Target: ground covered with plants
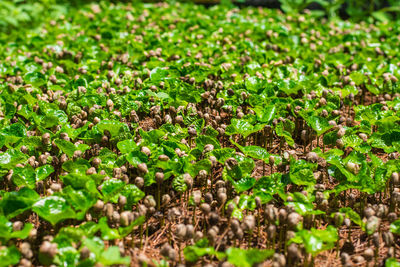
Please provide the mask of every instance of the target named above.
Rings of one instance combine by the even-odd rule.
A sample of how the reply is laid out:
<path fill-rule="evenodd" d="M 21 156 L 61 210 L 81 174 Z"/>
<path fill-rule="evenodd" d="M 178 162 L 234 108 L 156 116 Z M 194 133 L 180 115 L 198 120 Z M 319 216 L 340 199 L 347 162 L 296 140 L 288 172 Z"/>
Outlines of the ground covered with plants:
<path fill-rule="evenodd" d="M 398 266 L 400 238 L 400 163 L 398 159 L 400 147 L 400 21 L 354 23 L 337 19 L 318 18 L 306 11 L 295 16 L 285 15 L 278 10 L 220 5 L 207 8 L 191 4 L 114 4 L 102 2 L 82 6 L 78 9 L 60 9 L 50 17 L 44 14 L 28 27 L 14 28 L 0 34 L 0 250 L 0 266 L 18 265 L 97 266 L 123 265 L 132 266 Z"/>

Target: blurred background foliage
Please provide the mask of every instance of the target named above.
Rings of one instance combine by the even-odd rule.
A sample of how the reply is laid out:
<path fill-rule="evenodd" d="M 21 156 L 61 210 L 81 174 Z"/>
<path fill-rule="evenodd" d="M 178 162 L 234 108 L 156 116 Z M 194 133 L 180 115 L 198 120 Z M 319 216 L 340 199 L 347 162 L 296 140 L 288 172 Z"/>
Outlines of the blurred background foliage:
<path fill-rule="evenodd" d="M 286 13 L 292 14 L 296 14 L 307 9 L 316 16 L 323 17 L 349 19 L 353 21 L 359 21 L 363 20 L 369 22 L 376 20 L 383 22 L 400 18 L 400 0 L 163 0 L 171 2 L 177 1 L 184 2 L 193 2 L 208 5 L 219 4 L 230 5 L 235 4 L 241 6 L 263 6 L 271 8 L 279 8 Z M 42 16 L 55 17 L 66 14 L 70 8 L 78 9 L 83 5 L 99 1 L 81 0 L 0 0 L 0 31 L 4 33 L 20 27 L 34 27 L 39 21 L 43 21 Z M 142 1 L 138 0 L 110 0 L 107 2 L 113 2 L 138 3 Z M 145 2 L 156 2 L 159 0 L 145 0 Z"/>

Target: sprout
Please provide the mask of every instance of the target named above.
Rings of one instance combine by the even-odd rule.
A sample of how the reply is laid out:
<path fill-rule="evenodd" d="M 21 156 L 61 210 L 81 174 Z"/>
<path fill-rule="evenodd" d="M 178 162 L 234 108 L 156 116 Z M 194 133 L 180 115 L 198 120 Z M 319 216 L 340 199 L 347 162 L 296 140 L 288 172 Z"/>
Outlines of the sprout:
<path fill-rule="evenodd" d="M 92 164 L 93 166 L 97 168 L 101 163 L 101 159 L 96 157 L 94 159 L 93 157 Z"/>
<path fill-rule="evenodd" d="M 203 153 L 208 153 L 214 150 L 214 146 L 212 144 L 208 144 L 204 146 Z"/>
<path fill-rule="evenodd" d="M 92 175 L 97 173 L 96 168 L 94 167 L 90 167 L 86 172 L 87 175 Z"/>
<path fill-rule="evenodd" d="M 275 157 L 271 155 L 269 158 L 269 163 L 272 167 L 274 165 L 275 161 Z"/>
<path fill-rule="evenodd" d="M 391 176 L 391 180 L 393 184 L 393 185 L 398 186 L 400 183 L 399 173 L 397 172 L 393 172 Z"/>
<path fill-rule="evenodd" d="M 215 212 L 211 212 L 209 218 L 209 224 L 212 225 L 217 225 L 219 223 L 220 219 L 219 215 L 217 215 L 219 214 Z"/>
<path fill-rule="evenodd" d="M 112 222 L 115 223 L 115 224 L 120 222 L 120 213 L 119 215 L 118 211 L 114 211 L 112 215 Z"/>
<path fill-rule="evenodd" d="M 374 250 L 370 248 L 368 248 L 364 251 L 363 256 L 366 259 L 364 260 L 371 261 L 373 259 L 374 255 Z"/>
<path fill-rule="evenodd" d="M 222 205 L 225 204 L 225 203 L 227 199 L 227 194 L 224 192 L 218 192 L 217 197 L 218 202 Z"/>
<path fill-rule="evenodd" d="M 131 221 L 133 215 L 132 214 L 130 211 L 123 211 L 120 215 L 120 224 L 125 227 L 129 225 Z"/>
<path fill-rule="evenodd" d="M 145 163 L 139 163 L 137 167 L 139 172 L 142 174 L 147 174 L 148 172 L 147 164 Z"/>
<path fill-rule="evenodd" d="M 364 257 L 360 255 L 357 255 L 353 257 L 353 262 L 357 264 L 363 263 L 365 261 Z"/>
<path fill-rule="evenodd" d="M 380 218 L 386 217 L 386 215 L 387 215 L 389 211 L 387 206 L 382 204 L 380 204 L 379 203 L 378 208 L 376 212 L 376 216 Z"/>
<path fill-rule="evenodd" d="M 253 231 L 254 227 L 255 227 L 256 223 L 255 217 L 252 215 L 248 215 L 244 218 L 242 226 L 243 225 L 242 229 L 243 228 L 246 231 L 251 232 L 249 231 Z"/>
<path fill-rule="evenodd" d="M 139 216 L 146 216 L 148 212 L 148 208 L 144 205 L 143 204 L 139 204 L 137 207 L 137 210 L 139 214 Z"/>
<path fill-rule="evenodd" d="M 214 244 L 216 240 L 217 235 L 218 233 L 214 227 L 213 227 L 209 229 L 207 233 L 207 237 L 212 244 Z"/>
<path fill-rule="evenodd" d="M 371 234 L 375 232 L 379 227 L 381 221 L 378 217 L 374 216 L 370 216 L 367 221 L 366 224 L 366 229 L 367 233 Z"/>
<path fill-rule="evenodd" d="M 205 201 L 206 203 L 211 204 L 213 200 L 213 195 L 209 192 L 207 192 L 204 196 Z"/>
<path fill-rule="evenodd" d="M 180 115 L 179 115 L 175 117 L 175 122 L 178 124 L 182 124 L 183 122 L 183 117 Z"/>
<path fill-rule="evenodd" d="M 179 239 L 184 240 L 186 237 L 187 232 L 186 229 L 186 225 L 182 224 L 178 224 L 176 227 L 175 233 L 176 235 Z"/>
<path fill-rule="evenodd" d="M 74 150 L 73 157 L 75 159 L 82 157 L 83 153 L 81 152 L 83 151 L 77 150 L 75 152 Z"/>
<path fill-rule="evenodd" d="M 282 254 L 276 253 L 273 255 L 273 259 L 274 263 L 277 263 L 277 267 L 282 267 L 286 266 L 286 259 L 284 255 Z"/>
<path fill-rule="evenodd" d="M 203 233 L 200 231 L 196 231 L 195 235 L 194 236 L 194 241 L 196 242 L 203 238 Z"/>
<path fill-rule="evenodd" d="M 277 213 L 278 213 L 276 208 L 272 205 L 268 205 L 265 210 L 265 214 L 266 218 L 270 223 L 274 223 L 277 219 Z"/>
<path fill-rule="evenodd" d="M 156 172 L 155 177 L 155 179 L 158 184 L 162 184 L 164 180 L 164 173 L 162 172 Z"/>
<path fill-rule="evenodd" d="M 123 210 L 123 207 L 127 204 L 127 200 L 126 196 L 122 195 L 120 195 L 118 199 L 118 204 L 121 210 L 122 208 Z"/>
<path fill-rule="evenodd" d="M 156 202 L 153 196 L 151 195 L 147 195 L 144 200 L 143 202 L 146 207 L 149 208 L 154 207 L 156 206 Z"/>
<path fill-rule="evenodd" d="M 151 150 L 147 147 L 143 146 L 141 149 L 141 152 L 147 155 L 148 156 L 152 155 L 151 154 Z"/>
<path fill-rule="evenodd" d="M 168 214 L 167 216 L 169 221 L 171 221 L 176 220 L 174 219 L 178 217 L 182 214 L 181 213 L 178 209 L 174 207 L 174 208 L 168 210 Z"/>
<path fill-rule="evenodd" d="M 208 173 L 207 172 L 206 170 L 200 170 L 198 174 L 199 179 L 202 181 L 206 180 L 207 178 Z"/>
<path fill-rule="evenodd" d="M 373 233 L 372 237 L 372 241 L 373 245 L 377 248 L 379 248 L 380 244 L 380 237 L 378 232 L 374 232 L 376 233 Z"/>
<path fill-rule="evenodd" d="M 15 221 L 12 226 L 14 232 L 15 231 L 21 231 L 24 225 L 23 222 L 19 221 Z"/>
<path fill-rule="evenodd" d="M 297 260 L 301 258 L 301 254 L 299 249 L 298 248 L 297 244 L 293 243 L 291 243 L 287 248 L 287 254 L 290 261 L 292 263 L 296 262 Z"/>
<path fill-rule="evenodd" d="M 50 189 L 54 192 L 58 192 L 61 191 L 62 187 L 61 184 L 57 183 L 53 183 L 50 185 Z"/>
<path fill-rule="evenodd" d="M 192 192 L 192 197 L 195 204 L 198 205 L 201 203 L 201 195 L 202 195 L 200 190 L 197 190 Z"/>
<path fill-rule="evenodd" d="M 57 253 L 57 244 L 53 243 L 50 243 L 49 241 L 45 241 L 40 245 L 39 252 L 51 258 L 53 258 Z"/>
<path fill-rule="evenodd" d="M 303 219 L 302 216 L 295 212 L 293 212 L 288 215 L 287 223 L 288 221 L 288 226 L 293 229 L 294 227 L 295 229 L 302 220 Z"/>
<path fill-rule="evenodd" d="M 346 165 L 347 170 L 348 170 L 354 174 L 357 174 L 359 170 L 360 166 L 359 168 L 359 165 L 352 162 L 348 162 Z"/>
<path fill-rule="evenodd" d="M 139 188 L 143 188 L 144 184 L 144 179 L 142 177 L 138 176 L 139 177 L 136 177 L 134 182 L 137 187 Z"/>
<path fill-rule="evenodd" d="M 398 218 L 397 214 L 394 212 L 392 212 L 388 214 L 387 217 L 389 222 L 391 223 L 397 220 Z"/>
<path fill-rule="evenodd" d="M 112 204 L 111 203 L 107 203 L 107 205 L 106 203 L 104 207 L 105 213 L 105 215 L 110 219 L 112 219 L 114 211 L 114 208 Z"/>
<path fill-rule="evenodd" d="M 340 138 L 342 138 L 346 133 L 346 132 L 345 128 L 341 127 L 340 127 L 337 133 L 337 137 Z"/>
<path fill-rule="evenodd" d="M 164 194 L 161 199 L 162 205 L 164 206 L 168 204 L 171 200 L 171 199 L 170 195 L 166 194 Z"/>
<path fill-rule="evenodd" d="M 195 234 L 194 230 L 195 230 L 193 225 L 189 224 L 187 224 L 186 227 L 186 232 L 185 239 L 188 240 L 189 240 L 193 238 Z"/>
<path fill-rule="evenodd" d="M 163 161 L 168 161 L 169 159 L 169 157 L 167 155 L 163 154 L 159 156 L 158 159 L 158 160 Z"/>
<path fill-rule="evenodd" d="M 271 241 L 275 239 L 277 230 L 275 225 L 271 224 L 270 224 L 267 229 L 267 231 L 268 237 Z"/>
<path fill-rule="evenodd" d="M 386 247 L 388 247 L 392 246 L 393 242 L 394 242 L 394 238 L 392 233 L 390 232 L 384 232 L 383 231 L 382 238 L 384 242 Z"/>
<path fill-rule="evenodd" d="M 242 240 L 244 236 L 244 232 L 243 231 L 241 228 L 237 228 L 239 229 L 234 233 L 236 238 L 239 240 Z"/>
<path fill-rule="evenodd" d="M 350 257 L 346 252 L 342 252 L 344 253 L 341 253 L 340 257 L 342 265 L 344 265 L 348 262 L 350 261 Z"/>
<path fill-rule="evenodd" d="M 308 159 L 306 160 L 314 163 L 317 162 L 318 158 L 318 155 L 314 152 L 309 152 L 306 157 Z"/>
<path fill-rule="evenodd" d="M 278 215 L 279 219 L 279 223 L 282 224 L 286 223 L 287 217 L 288 215 L 286 210 L 282 208 L 281 210 L 280 208 Z"/>
<path fill-rule="evenodd" d="M 210 205 L 206 203 L 202 203 L 200 206 L 200 208 L 204 215 L 206 216 L 210 213 L 211 209 Z"/>
<path fill-rule="evenodd" d="M 33 257 L 33 254 L 30 243 L 28 242 L 22 242 L 19 247 L 19 249 L 21 253 L 25 258 L 30 259 Z"/>
<path fill-rule="evenodd" d="M 177 260 L 176 259 L 176 253 L 174 249 L 167 243 L 166 243 L 161 247 L 160 254 L 163 256 L 173 261 Z"/>

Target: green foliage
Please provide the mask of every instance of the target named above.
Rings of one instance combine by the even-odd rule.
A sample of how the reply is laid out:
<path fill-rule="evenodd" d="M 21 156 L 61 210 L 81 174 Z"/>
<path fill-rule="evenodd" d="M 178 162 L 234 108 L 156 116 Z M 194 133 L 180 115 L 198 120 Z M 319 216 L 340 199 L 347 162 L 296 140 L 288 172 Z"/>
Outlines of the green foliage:
<path fill-rule="evenodd" d="M 337 229 L 333 226 L 329 225 L 325 230 L 311 228 L 311 230 L 301 230 L 296 232 L 296 236 L 289 241 L 289 243 L 299 243 L 304 244 L 305 249 L 307 253 L 311 253 L 314 257 L 321 252 L 329 249 L 333 248 L 338 238 Z"/>

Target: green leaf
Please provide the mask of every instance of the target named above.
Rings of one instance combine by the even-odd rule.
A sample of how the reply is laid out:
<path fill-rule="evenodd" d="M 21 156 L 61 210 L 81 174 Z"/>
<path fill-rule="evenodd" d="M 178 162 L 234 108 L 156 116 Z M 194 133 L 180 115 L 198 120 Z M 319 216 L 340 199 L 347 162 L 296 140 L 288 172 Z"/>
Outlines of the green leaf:
<path fill-rule="evenodd" d="M 251 134 L 259 131 L 264 128 L 265 124 L 257 124 L 254 126 L 248 121 L 244 119 L 231 119 L 231 124 L 226 127 L 225 133 L 228 135 L 240 134 L 241 135 L 245 138 Z"/>
<path fill-rule="evenodd" d="M 54 168 L 50 165 L 44 165 L 39 167 L 35 170 L 36 178 L 36 182 L 46 179 L 48 176 L 54 172 Z"/>
<path fill-rule="evenodd" d="M 284 194 L 284 189 L 285 185 L 282 181 L 282 174 L 280 173 L 275 173 L 269 176 L 264 176 L 257 180 L 253 188 L 254 195 L 256 195 L 260 197 L 263 204 L 267 203 L 271 200 L 272 200 L 274 195 L 277 194 Z"/>
<path fill-rule="evenodd" d="M 22 163 L 27 159 L 27 155 L 26 155 L 19 151 L 15 149 L 8 149 L 6 152 L 0 153 L 0 169 L 4 169 L 8 170 L 14 168 L 16 164 Z"/>
<path fill-rule="evenodd" d="M 394 222 L 390 224 L 390 231 L 395 234 L 400 235 L 400 220 L 398 220 L 394 221 Z"/>
<path fill-rule="evenodd" d="M 97 199 L 94 195 L 87 191 L 79 190 L 75 190 L 70 186 L 68 186 L 64 188 L 62 192 L 64 197 L 67 202 L 77 213 L 77 219 L 83 219 L 83 218 L 88 210 L 96 203 Z"/>
<path fill-rule="evenodd" d="M 129 127 L 124 123 L 117 121 L 105 120 L 101 120 L 96 126 L 98 130 L 104 134 L 105 129 L 106 130 L 110 132 L 111 136 L 111 137 L 115 137 L 122 133 L 129 133 Z"/>
<path fill-rule="evenodd" d="M 183 175 L 177 175 L 172 181 L 172 187 L 175 191 L 180 192 L 185 192 L 187 189 L 187 185 L 184 180 Z"/>
<path fill-rule="evenodd" d="M 63 220 L 76 217 L 75 213 L 71 207 L 64 198 L 59 196 L 53 195 L 48 197 L 43 198 L 38 201 L 33 205 L 32 210 L 38 214 L 42 218 L 54 225 Z"/>
<path fill-rule="evenodd" d="M 35 171 L 32 166 L 28 164 L 24 167 L 16 167 L 13 172 L 12 179 L 15 185 L 19 187 L 24 186 L 28 187 L 32 189 L 35 188 L 36 182 L 36 175 Z"/>
<path fill-rule="evenodd" d="M 242 146 L 231 139 L 230 141 L 239 148 L 242 153 L 249 157 L 253 157 L 252 158 L 265 161 L 267 163 L 269 162 L 269 158 L 270 154 L 268 153 L 266 149 L 258 146 Z"/>
<path fill-rule="evenodd" d="M 278 123 L 275 128 L 275 131 L 278 136 L 283 137 L 288 145 L 293 147 L 295 142 L 294 141 L 290 132 L 286 131 L 284 126 L 282 122 L 280 123 Z"/>
<path fill-rule="evenodd" d="M 34 203 L 40 199 L 40 196 L 33 190 L 27 187 L 22 187 L 19 191 L 15 191 L 7 192 L 3 195 L 3 197 L 0 201 L 0 207 L 1 213 L 9 219 L 14 217 L 18 215 L 31 208 Z"/>
<path fill-rule="evenodd" d="M 64 125 L 68 122 L 68 117 L 63 110 L 57 110 L 49 109 L 45 111 L 45 116 L 43 117 L 34 116 L 34 118 L 37 123 L 43 127 L 47 129 L 58 125 Z"/>
<path fill-rule="evenodd" d="M 116 202 L 118 199 L 119 194 L 123 189 L 125 187 L 125 183 L 121 180 L 112 178 L 105 181 L 101 186 L 101 191 L 104 197 L 104 200 L 107 201 L 111 200 L 112 202 Z"/>
<path fill-rule="evenodd" d="M 92 253 L 94 253 L 97 259 L 99 258 L 102 252 L 103 250 L 104 252 L 104 244 L 102 240 L 99 237 L 95 236 L 94 237 L 88 238 L 84 238 L 82 241 L 83 245 L 87 247 Z"/>
<path fill-rule="evenodd" d="M 133 205 L 134 205 L 145 196 L 145 193 L 139 189 L 136 185 L 131 184 L 127 184 L 121 192 L 120 194 L 126 197 L 127 199 L 127 203 L 125 207 L 128 209 L 131 209 Z"/>
<path fill-rule="evenodd" d="M 354 72 L 351 72 L 349 76 L 350 76 L 351 80 L 355 82 L 356 85 L 360 85 L 363 84 L 366 78 L 366 77 L 363 73 L 356 71 L 352 71 Z"/>
<path fill-rule="evenodd" d="M 26 137 L 27 135 L 26 127 L 23 124 L 19 123 L 15 123 L 11 125 L 4 128 L 0 130 L 0 136 L 4 137 L 4 141 L 3 145 L 6 144 L 13 144 Z M 0 140 L 0 144 L 2 143 Z"/>
<path fill-rule="evenodd" d="M 45 76 L 40 72 L 36 71 L 32 71 L 25 74 L 23 80 L 28 84 L 30 84 L 34 86 L 39 87 L 46 84 Z"/>
<path fill-rule="evenodd" d="M 164 79 L 168 76 L 168 70 L 159 67 L 155 67 L 150 73 L 150 77 L 151 81 L 156 83 L 159 82 Z"/>
<path fill-rule="evenodd" d="M 305 161 L 306 160 L 296 160 L 292 159 L 290 163 L 290 179 L 294 184 L 299 185 L 313 185 L 317 182 L 313 174 L 313 171 L 317 168 L 317 164 L 310 163 Z"/>
<path fill-rule="evenodd" d="M 130 139 L 126 139 L 128 140 L 121 141 L 117 143 L 117 146 L 121 153 L 126 154 L 124 153 L 129 153 L 136 149 L 137 146 L 134 140 Z"/>
<path fill-rule="evenodd" d="M 302 114 L 302 115 L 304 119 L 307 123 L 310 126 L 316 131 L 318 136 L 320 136 L 326 132 L 334 126 L 330 125 L 327 119 L 322 117 L 316 116 L 310 115 L 312 116 L 307 115 L 304 111 Z"/>
<path fill-rule="evenodd" d="M 25 224 L 23 229 L 18 231 L 13 231 L 12 223 L 5 218 L 4 216 L 0 216 L 0 241 L 1 239 L 3 245 L 8 242 L 8 240 L 15 238 L 24 239 L 28 237 L 30 232 L 33 228 L 33 224 L 27 223 Z"/>
<path fill-rule="evenodd" d="M 389 258 L 387 259 L 386 259 L 385 263 L 385 267 L 400 267 L 400 262 L 396 261 L 398 260 L 394 258 Z"/>
<path fill-rule="evenodd" d="M 262 108 L 257 107 L 255 110 L 257 117 L 258 120 L 263 123 L 267 123 L 269 124 L 276 116 L 277 111 L 275 105 L 268 105 Z"/>
<path fill-rule="evenodd" d="M 121 257 L 119 247 L 115 246 L 111 246 L 106 250 L 102 252 L 99 258 L 99 262 L 106 266 L 120 264 L 128 266 L 130 263 L 131 262 L 130 257 Z"/>
<path fill-rule="evenodd" d="M 3 267 L 12 266 L 18 264 L 18 263 L 20 260 L 21 255 L 19 251 L 15 246 L 16 245 L 13 245 L 9 247 L 4 247 L 1 249 L 0 250 L 0 266 Z"/>
<path fill-rule="evenodd" d="M 189 246 L 186 246 L 183 251 L 185 259 L 189 262 L 196 262 L 200 258 L 207 255 L 211 256 L 215 254 L 215 249 L 211 246 L 209 246 L 209 242 L 206 238 L 202 238 L 193 245 Z"/>
<path fill-rule="evenodd" d="M 253 249 L 243 249 L 232 247 L 231 247 L 226 250 L 227 260 L 232 264 L 235 266 L 246 267 L 251 267 L 255 264 L 260 263 L 273 256 L 274 252 L 273 250 Z"/>
<path fill-rule="evenodd" d="M 87 149 L 91 148 L 88 145 L 84 144 L 80 144 L 77 146 L 74 145 L 74 144 L 63 139 L 56 139 L 54 142 L 61 151 L 68 155 L 68 157 L 72 158 L 74 154 L 75 151 L 81 151 L 83 154 Z"/>
<path fill-rule="evenodd" d="M 98 225 L 99 226 L 101 233 L 101 238 L 104 240 L 112 240 L 121 238 L 117 229 L 110 228 L 107 223 L 107 217 L 103 217 L 99 220 Z"/>
<path fill-rule="evenodd" d="M 62 168 L 66 171 L 70 173 L 80 174 L 84 174 L 91 166 L 91 164 L 87 160 L 80 158 L 74 161 L 70 160 L 63 163 Z"/>
<path fill-rule="evenodd" d="M 344 207 L 339 210 L 340 212 L 345 214 L 352 222 L 358 225 L 364 230 L 365 228 L 365 224 L 362 220 L 360 215 L 353 210 L 352 208 L 348 207 Z"/>
<path fill-rule="evenodd" d="M 250 176 L 246 176 L 237 181 L 231 181 L 234 187 L 236 192 L 239 193 L 246 191 L 252 188 L 256 182 L 256 179 Z"/>
<path fill-rule="evenodd" d="M 337 229 L 334 226 L 330 225 L 324 230 L 312 228 L 309 230 L 301 230 L 297 232 L 295 237 L 290 240 L 290 244 L 292 242 L 299 243 L 303 244 L 305 248 L 307 253 L 311 253 L 314 256 L 325 250 L 330 249 L 334 247 L 338 237 Z"/>
<path fill-rule="evenodd" d="M 235 154 L 235 150 L 233 148 L 229 148 L 225 147 L 226 148 L 216 149 L 215 149 L 210 153 L 217 158 L 217 160 L 220 164 L 224 164 L 227 159 L 231 157 Z"/>
<path fill-rule="evenodd" d="M 220 142 L 215 138 L 210 136 L 202 135 L 196 138 L 196 144 L 197 148 L 203 151 L 204 147 L 208 144 L 212 144 L 214 147 L 214 149 L 218 149 L 221 148 Z"/>

